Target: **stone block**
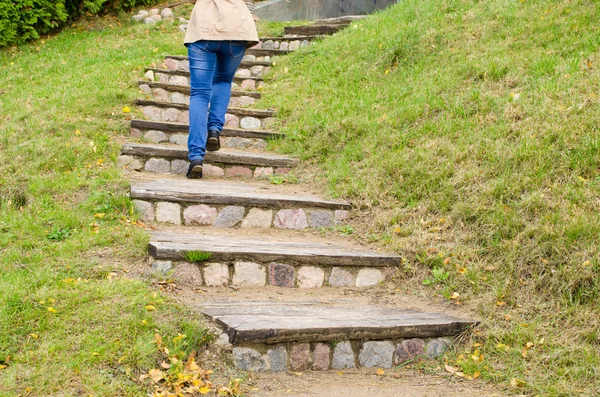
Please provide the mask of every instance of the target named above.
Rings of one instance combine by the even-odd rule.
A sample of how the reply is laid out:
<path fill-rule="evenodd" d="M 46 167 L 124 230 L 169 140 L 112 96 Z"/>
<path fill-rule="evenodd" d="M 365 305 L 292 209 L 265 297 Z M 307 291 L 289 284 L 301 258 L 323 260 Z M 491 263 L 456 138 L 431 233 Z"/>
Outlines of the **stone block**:
<path fill-rule="evenodd" d="M 160 11 L 158 8 L 154 8 L 149 10 L 149 14 L 150 16 L 154 15 L 158 15 Z"/>
<path fill-rule="evenodd" d="M 258 77 L 262 76 L 263 72 L 265 68 L 264 66 L 257 65 L 252 67 L 251 67 L 249 71 L 251 74 L 251 76 Z"/>
<path fill-rule="evenodd" d="M 306 47 L 311 43 L 307 40 L 303 40 L 300 45 L 300 48 L 302 48 Z"/>
<path fill-rule="evenodd" d="M 169 138 L 169 142 L 174 144 L 186 146 L 187 145 L 188 135 L 186 134 L 171 134 Z"/>
<path fill-rule="evenodd" d="M 380 341 L 374 342 L 365 342 L 359 355 L 359 362 L 361 366 L 371 368 L 375 367 L 384 368 L 391 368 L 392 366 L 394 350 L 394 343 L 387 341 Z"/>
<path fill-rule="evenodd" d="M 281 44 L 281 42 L 277 41 L 276 40 L 273 44 L 273 49 L 279 49 Z"/>
<path fill-rule="evenodd" d="M 249 79 L 245 80 L 243 80 L 241 84 L 241 88 L 245 89 L 254 90 L 256 89 L 256 84 L 255 80 Z"/>
<path fill-rule="evenodd" d="M 266 40 L 266 41 L 262 43 L 261 48 L 264 49 L 274 49 L 273 44 L 274 44 L 273 40 Z"/>
<path fill-rule="evenodd" d="M 252 149 L 263 150 L 267 148 L 267 144 L 265 140 L 263 139 L 255 139 L 255 141 L 251 148 L 253 148 Z"/>
<path fill-rule="evenodd" d="M 349 211 L 345 210 L 337 210 L 334 212 L 335 224 L 337 225 L 341 224 L 345 221 L 349 219 L 350 215 Z"/>
<path fill-rule="evenodd" d="M 250 262 L 236 262 L 234 265 L 234 272 L 232 284 L 235 286 L 264 286 L 266 282 L 266 271 L 264 267 L 259 264 Z"/>
<path fill-rule="evenodd" d="M 238 97 L 238 106 L 242 107 L 246 107 L 252 105 L 253 105 L 256 103 L 256 99 L 248 96 L 242 96 Z"/>
<path fill-rule="evenodd" d="M 251 169 L 247 167 L 239 166 L 234 166 L 225 169 L 225 173 L 226 177 L 231 177 L 252 178 L 253 173 Z"/>
<path fill-rule="evenodd" d="M 146 106 L 142 107 L 142 112 L 145 118 L 146 118 L 153 121 L 157 121 L 161 119 L 162 115 L 162 109 L 159 108 L 154 106 Z"/>
<path fill-rule="evenodd" d="M 287 210 L 281 210 L 277 212 L 274 222 L 274 226 L 278 228 L 289 229 L 293 229 L 297 230 L 304 229 L 308 227 L 308 223 L 307 219 L 306 214 L 302 209 L 289 209 Z"/>
<path fill-rule="evenodd" d="M 225 117 L 225 123 L 224 127 L 227 128 L 239 128 L 239 119 L 237 116 L 230 114 L 226 114 Z"/>
<path fill-rule="evenodd" d="M 242 222 L 241 227 L 244 228 L 260 227 L 261 228 L 268 228 L 272 225 L 273 211 L 271 210 L 265 210 L 257 208 L 253 208 L 249 210 L 247 215 Z"/>
<path fill-rule="evenodd" d="M 142 16 L 142 18 L 145 18 L 149 16 L 149 12 L 145 10 L 140 10 L 137 14 Z"/>
<path fill-rule="evenodd" d="M 155 219 L 154 212 L 153 204 L 149 202 L 138 200 L 133 200 L 133 203 L 139 214 L 141 219 L 145 221 L 152 221 Z"/>
<path fill-rule="evenodd" d="M 220 348 L 227 351 L 231 351 L 233 349 L 233 345 L 231 344 L 229 340 L 229 336 L 225 333 L 221 333 L 215 341 L 215 345 Z"/>
<path fill-rule="evenodd" d="M 171 164 L 168 160 L 155 158 L 151 158 L 145 162 L 144 170 L 148 172 L 159 173 L 169 173 L 171 168 Z"/>
<path fill-rule="evenodd" d="M 334 349 L 332 363 L 332 368 L 334 369 L 355 368 L 355 356 L 351 344 L 348 340 L 337 344 Z"/>
<path fill-rule="evenodd" d="M 153 71 L 151 69 L 144 74 L 144 78 L 150 81 L 155 81 L 155 75 Z"/>
<path fill-rule="evenodd" d="M 130 128 L 130 136 L 137 139 L 142 137 L 142 133 L 139 129 L 135 128 Z"/>
<path fill-rule="evenodd" d="M 181 123 L 185 123 L 184 124 L 189 122 L 189 111 L 185 110 L 186 111 L 180 111 L 179 117 L 177 120 L 177 122 Z"/>
<path fill-rule="evenodd" d="M 148 17 L 144 19 L 144 23 L 147 24 L 152 24 L 156 23 L 156 20 L 155 19 L 151 17 Z"/>
<path fill-rule="evenodd" d="M 163 16 L 161 17 L 167 19 L 175 17 L 174 16 L 173 11 L 169 8 L 165 8 L 161 11 L 160 15 Z"/>
<path fill-rule="evenodd" d="M 172 261 L 156 261 L 151 264 L 152 269 L 159 273 L 166 274 L 172 269 Z"/>
<path fill-rule="evenodd" d="M 288 50 L 289 48 L 289 42 L 285 41 L 283 41 L 282 43 L 281 41 L 280 48 L 278 49 L 283 50 Z"/>
<path fill-rule="evenodd" d="M 431 359 L 435 359 L 441 357 L 451 345 L 452 341 L 447 338 L 437 338 L 433 339 L 427 343 L 426 352 L 426 356 Z"/>
<path fill-rule="evenodd" d="M 246 149 L 250 147 L 251 147 L 253 140 L 248 138 L 234 137 L 221 137 L 221 141 L 222 145 L 230 148 L 239 149 Z"/>
<path fill-rule="evenodd" d="M 229 103 L 229 107 L 239 107 L 239 97 L 231 97 Z"/>
<path fill-rule="evenodd" d="M 121 155 L 117 158 L 117 162 L 116 163 L 118 168 L 127 168 L 128 165 L 131 164 L 134 159 L 134 157 L 133 156 L 125 155 Z"/>
<path fill-rule="evenodd" d="M 229 269 L 226 264 L 218 263 L 211 263 L 206 265 L 206 266 L 203 270 L 204 279 L 206 286 L 215 287 L 227 286 L 229 282 Z"/>
<path fill-rule="evenodd" d="M 273 176 L 274 169 L 271 167 L 257 167 L 254 171 L 254 178 L 259 179 L 268 179 L 272 174 Z"/>
<path fill-rule="evenodd" d="M 294 344 L 291 349 L 290 354 L 290 366 L 292 370 L 297 371 L 307 371 L 310 367 L 310 343 L 302 343 L 300 344 Z"/>
<path fill-rule="evenodd" d="M 278 348 L 267 350 L 267 356 L 269 363 L 269 367 L 271 371 L 278 372 L 287 370 L 287 352 L 284 346 L 279 346 Z"/>
<path fill-rule="evenodd" d="M 286 175 L 290 173 L 291 172 L 291 168 L 281 167 L 280 168 L 276 168 L 274 172 L 275 175 Z"/>
<path fill-rule="evenodd" d="M 157 15 L 159 14 L 155 15 L 151 15 L 151 18 L 155 20 L 157 22 L 161 21 L 162 19 L 161 15 Z"/>
<path fill-rule="evenodd" d="M 169 79 L 169 83 L 175 85 L 185 86 L 189 86 L 189 82 L 188 77 L 175 75 L 176 76 L 171 76 Z"/>
<path fill-rule="evenodd" d="M 203 177 L 220 178 L 224 177 L 225 173 L 223 168 L 216 166 L 215 166 L 208 164 L 204 164 L 203 167 Z"/>
<path fill-rule="evenodd" d="M 154 143 L 159 143 L 168 141 L 168 137 L 167 136 L 163 131 L 153 130 L 148 130 L 144 135 L 144 139 L 149 142 Z"/>
<path fill-rule="evenodd" d="M 206 205 L 202 204 L 200 205 L 195 205 L 188 207 L 184 210 L 184 221 L 186 225 L 197 226 L 207 226 L 212 225 L 215 220 L 217 216 L 217 209 Z"/>
<path fill-rule="evenodd" d="M 245 213 L 245 208 L 241 206 L 225 206 L 221 211 L 213 223 L 214 226 L 219 227 L 227 228 L 236 226 L 240 222 L 242 221 Z"/>
<path fill-rule="evenodd" d="M 333 226 L 333 214 L 328 211 L 316 210 L 311 212 L 310 219 L 310 227 L 315 228 L 328 228 Z"/>
<path fill-rule="evenodd" d="M 334 267 L 329 278 L 329 285 L 335 287 L 351 287 L 355 285 L 355 281 L 353 275 L 348 271 L 338 267 Z"/>
<path fill-rule="evenodd" d="M 358 273 L 356 281 L 356 287 L 366 287 L 375 285 L 380 283 L 384 280 L 384 276 L 381 270 L 372 268 L 362 268 Z"/>
<path fill-rule="evenodd" d="M 324 270 L 318 267 L 308 266 L 302 266 L 298 271 L 298 276 L 297 276 L 299 288 L 318 288 L 322 286 L 324 281 Z"/>
<path fill-rule="evenodd" d="M 141 84 L 139 87 L 140 91 L 145 94 L 147 95 L 151 95 L 152 93 L 152 91 L 149 85 L 145 84 Z"/>
<path fill-rule="evenodd" d="M 269 266 L 269 273 L 268 277 L 269 281 L 269 285 L 281 287 L 287 287 L 289 288 L 294 287 L 294 270 L 293 266 L 285 264 L 275 263 L 270 263 Z"/>
<path fill-rule="evenodd" d="M 170 101 L 174 103 L 182 104 L 186 104 L 189 103 L 189 97 L 186 95 L 182 93 L 176 92 L 174 92 L 170 94 Z"/>
<path fill-rule="evenodd" d="M 256 60 L 256 56 L 254 55 L 244 55 L 243 60 L 244 61 L 254 61 Z"/>
<path fill-rule="evenodd" d="M 397 365 L 403 364 L 410 361 L 416 357 L 422 355 L 424 351 L 425 343 L 422 339 L 411 339 L 405 340 L 397 345 L 394 355 L 394 364 Z"/>
<path fill-rule="evenodd" d="M 161 116 L 161 120 L 169 122 L 177 122 L 179 119 L 181 115 L 181 111 L 177 109 L 173 108 L 166 108 L 168 109 L 163 109 Z"/>
<path fill-rule="evenodd" d="M 190 71 L 189 66 L 189 61 L 187 60 L 183 60 L 179 62 L 180 68 L 180 70 L 188 72 Z"/>
<path fill-rule="evenodd" d="M 250 371 L 255 372 L 262 372 L 267 369 L 267 365 L 266 360 L 262 357 L 260 353 L 253 349 L 249 348 L 239 347 L 234 347 L 233 350 L 233 356 L 236 367 L 242 370 Z"/>
<path fill-rule="evenodd" d="M 164 63 L 167 69 L 172 70 L 177 70 L 178 68 L 178 61 L 171 58 L 166 58 L 164 61 Z"/>
<path fill-rule="evenodd" d="M 170 172 L 174 174 L 185 174 L 187 171 L 189 167 L 189 161 L 177 159 L 172 161 L 171 166 L 171 170 Z"/>
<path fill-rule="evenodd" d="M 159 202 L 156 207 L 156 220 L 160 222 L 164 222 L 179 225 L 181 224 L 181 208 L 179 204 L 167 202 Z"/>
<path fill-rule="evenodd" d="M 168 102 L 170 98 L 170 96 L 169 92 L 161 88 L 156 88 L 152 89 L 152 94 L 155 99 L 159 101 Z"/>
<path fill-rule="evenodd" d="M 241 128 L 253 130 L 262 128 L 261 127 L 261 123 L 260 119 L 253 117 L 243 117 L 240 122 L 240 124 Z"/>
<path fill-rule="evenodd" d="M 331 350 L 329 346 L 323 343 L 317 343 L 314 350 L 314 354 L 312 368 L 314 370 L 321 371 L 325 371 L 329 369 L 330 363 L 330 354 Z"/>
<path fill-rule="evenodd" d="M 238 69 L 235 74 L 236 77 L 243 78 L 247 78 L 252 76 L 251 71 L 248 69 Z"/>
<path fill-rule="evenodd" d="M 169 83 L 169 75 L 168 75 L 164 73 L 155 73 L 155 81 L 157 81 L 163 83 Z"/>
<path fill-rule="evenodd" d="M 294 40 L 289 43 L 289 50 L 293 51 L 299 49 L 301 44 L 302 43 L 298 40 Z"/>

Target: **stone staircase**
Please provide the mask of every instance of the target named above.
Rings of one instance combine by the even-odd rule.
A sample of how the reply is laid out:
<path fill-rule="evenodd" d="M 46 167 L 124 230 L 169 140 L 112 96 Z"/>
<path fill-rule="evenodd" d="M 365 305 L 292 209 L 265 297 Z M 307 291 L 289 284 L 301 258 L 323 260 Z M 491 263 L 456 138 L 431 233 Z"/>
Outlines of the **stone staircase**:
<path fill-rule="evenodd" d="M 149 245 L 150 262 L 155 269 L 192 271 L 193 288 L 218 289 L 231 288 L 247 295 L 222 299 L 194 298 L 191 304 L 222 329 L 218 344 L 231 351 L 236 367 L 250 371 L 321 370 L 362 367 L 389 368 L 421 356 L 435 358 L 442 354 L 456 336 L 472 327 L 476 323 L 445 314 L 420 312 L 381 304 L 376 305 L 350 300 L 320 298 L 319 293 L 297 298 L 291 291 L 321 291 L 338 296 L 338 291 L 375 287 L 391 279 L 401 262 L 400 256 L 366 248 L 351 240 L 331 235 L 335 229 L 347 227 L 351 214 L 351 203 L 319 197 L 306 184 L 274 185 L 268 179 L 289 174 L 298 164 L 298 159 L 267 152 L 267 140 L 285 138 L 284 134 L 271 130 L 277 112 L 253 107 L 260 98 L 260 91 L 274 58 L 305 47 L 323 36 L 293 36 L 281 38 L 265 38 L 257 47 L 248 50 L 236 77 L 220 150 L 206 154 L 202 180 L 188 180 L 183 176 L 188 168 L 187 147 L 189 96 L 189 66 L 186 56 L 167 56 L 160 68 L 146 69 L 145 80 L 139 82 L 140 91 L 146 96 L 136 102 L 144 118 L 131 120 L 131 140 L 122 147 L 118 162 L 132 180 L 130 195 L 143 220 L 154 224 Z M 280 303 L 252 294 L 261 288 L 281 296 Z"/>

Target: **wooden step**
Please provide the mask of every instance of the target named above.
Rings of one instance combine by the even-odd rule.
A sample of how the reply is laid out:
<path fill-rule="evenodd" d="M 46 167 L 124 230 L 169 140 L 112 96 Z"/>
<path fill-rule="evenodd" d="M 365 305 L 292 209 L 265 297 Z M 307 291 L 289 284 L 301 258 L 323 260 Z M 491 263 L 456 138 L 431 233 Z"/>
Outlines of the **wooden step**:
<path fill-rule="evenodd" d="M 182 260 L 184 253 L 192 251 L 202 251 L 212 253 L 210 262 L 222 262 L 251 261 L 266 265 L 273 262 L 282 263 L 292 266 L 302 266 L 306 265 L 322 267 L 338 267 L 362 269 L 384 267 L 395 267 L 400 265 L 401 260 L 400 256 L 343 247 L 326 241 L 320 243 L 312 242 L 279 241 L 267 236 L 261 238 L 261 234 L 257 231 L 256 238 L 245 238 L 222 235 L 214 235 L 198 233 L 153 232 L 149 245 L 149 250 L 152 257 L 164 260 Z"/>
<path fill-rule="evenodd" d="M 190 75 L 189 71 L 181 70 L 175 70 L 152 68 L 146 68 L 145 71 L 152 71 L 158 80 L 158 82 L 175 85 L 185 86 L 189 87 L 190 85 L 189 77 Z M 236 75 L 233 80 L 234 87 L 240 86 L 242 89 L 253 90 L 265 83 L 264 82 L 262 77 L 250 76 L 244 77 Z"/>
<path fill-rule="evenodd" d="M 214 152 L 206 152 L 205 162 L 209 164 L 242 165 L 256 167 L 295 167 L 298 163 L 297 159 L 279 155 L 238 151 L 222 150 Z M 154 158 L 187 160 L 188 151 L 185 146 L 173 145 L 144 144 L 126 143 L 122 146 L 121 153 L 124 155 L 137 156 L 147 159 Z"/>
<path fill-rule="evenodd" d="M 174 68 L 169 67 L 170 70 L 183 70 L 189 72 L 188 56 L 168 55 L 164 59 L 171 59 L 180 62 L 182 61 L 185 62 L 178 67 L 172 67 Z M 250 68 L 254 66 L 264 66 L 268 67 L 272 66 L 273 61 L 257 60 L 242 60 L 240 67 L 243 68 Z"/>
<path fill-rule="evenodd" d="M 263 302 L 206 303 L 200 311 L 222 326 L 231 344 L 252 343 L 262 343 L 269 344 L 290 342 L 303 343 L 326 342 L 346 340 L 393 340 L 413 338 L 430 338 L 456 336 L 478 323 L 443 314 L 403 310 L 372 306 L 361 307 L 314 304 L 310 303 L 298 304 Z"/>
<path fill-rule="evenodd" d="M 351 23 L 358 20 L 363 19 L 367 16 L 363 15 L 358 15 L 356 16 L 347 16 L 315 20 L 312 25 L 288 26 L 284 27 L 284 31 L 286 35 L 300 35 L 298 36 L 306 35 L 310 36 L 321 35 L 321 36 L 330 35 L 346 27 Z"/>
<path fill-rule="evenodd" d="M 138 80 L 138 86 L 146 85 L 152 88 L 159 88 L 167 91 L 174 92 L 178 92 L 183 94 L 190 95 L 190 86 L 185 86 L 166 83 L 146 81 L 144 80 Z M 231 97 L 237 97 L 246 96 L 257 99 L 261 98 L 262 93 L 254 91 L 236 90 L 231 90 Z"/>
<path fill-rule="evenodd" d="M 232 114 L 240 117 L 244 117 L 267 118 L 275 116 L 275 111 L 271 110 L 254 109 L 230 107 L 226 110 L 228 114 Z M 141 106 L 152 106 L 162 108 L 172 108 L 182 110 L 189 110 L 189 104 L 168 102 L 152 100 L 142 99 L 137 99 L 135 102 L 136 105 Z"/>
<path fill-rule="evenodd" d="M 350 208 L 350 203 L 339 200 L 328 200 L 312 196 L 278 194 L 263 190 L 253 184 L 196 180 L 160 180 L 131 185 L 131 198 L 139 199 L 185 203 L 228 205 L 239 205 L 266 208 L 291 208 L 295 207 L 318 208 L 333 210 L 346 210 Z"/>
<path fill-rule="evenodd" d="M 186 123 L 164 122 L 133 119 L 130 123 L 131 128 L 142 130 L 156 130 L 163 131 L 167 134 L 172 133 L 189 133 L 189 125 Z M 279 139 L 286 135 L 282 133 L 264 130 L 252 130 L 236 128 L 224 128 L 221 133 L 221 137 L 236 137 L 247 138 L 270 139 Z"/>

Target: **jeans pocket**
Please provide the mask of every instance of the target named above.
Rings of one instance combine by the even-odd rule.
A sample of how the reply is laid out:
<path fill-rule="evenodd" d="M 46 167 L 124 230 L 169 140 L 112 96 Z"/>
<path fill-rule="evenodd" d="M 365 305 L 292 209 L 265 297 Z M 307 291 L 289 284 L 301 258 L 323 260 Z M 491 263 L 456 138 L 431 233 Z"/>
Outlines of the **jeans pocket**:
<path fill-rule="evenodd" d="M 200 40 L 193 43 L 188 44 L 188 51 L 195 52 L 199 52 L 197 53 L 203 52 L 208 48 L 209 42 L 210 41 L 204 40 Z"/>
<path fill-rule="evenodd" d="M 230 53 L 233 58 L 236 59 L 244 55 L 246 47 L 246 42 L 244 41 L 231 41 L 230 44 Z"/>

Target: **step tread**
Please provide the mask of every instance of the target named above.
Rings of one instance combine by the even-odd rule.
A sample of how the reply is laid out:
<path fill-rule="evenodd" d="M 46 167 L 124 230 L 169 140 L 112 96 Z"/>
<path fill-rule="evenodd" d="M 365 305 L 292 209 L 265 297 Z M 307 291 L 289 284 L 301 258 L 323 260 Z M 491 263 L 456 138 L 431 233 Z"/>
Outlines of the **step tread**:
<path fill-rule="evenodd" d="M 263 207 L 293 208 L 298 207 L 313 207 L 335 209 L 350 209 L 350 203 L 340 200 L 329 200 L 313 196 L 282 194 L 273 193 L 273 189 L 265 189 L 251 183 L 196 180 L 184 180 L 165 179 L 131 185 L 131 198 L 146 199 L 193 203 L 237 205 L 245 205 Z"/>
<path fill-rule="evenodd" d="M 169 91 L 174 91 L 190 95 L 190 90 L 189 86 L 185 86 L 165 83 L 148 81 L 144 80 L 139 80 L 138 83 L 139 86 L 143 85 L 147 85 L 152 88 L 160 88 Z M 254 91 L 232 90 L 230 95 L 233 97 L 246 96 L 254 98 L 261 98 L 262 93 Z"/>
<path fill-rule="evenodd" d="M 189 77 L 190 73 L 189 71 L 177 70 L 164 69 L 154 68 L 146 68 L 144 72 L 151 71 L 157 73 L 167 74 L 174 75 Z M 263 77 L 251 76 L 244 77 L 235 75 L 233 80 L 254 80 L 260 82 L 264 81 Z"/>
<path fill-rule="evenodd" d="M 232 107 L 228 107 L 227 112 L 238 115 L 246 116 L 269 117 L 275 117 L 276 112 L 272 110 L 246 108 Z M 136 99 L 135 104 L 139 106 L 152 106 L 159 107 L 176 108 L 186 110 L 190 108 L 188 104 L 160 101 L 149 99 Z"/>
<path fill-rule="evenodd" d="M 298 163 L 298 159 L 285 156 L 263 153 L 254 153 L 242 151 L 230 150 L 223 149 L 216 152 L 206 152 L 205 159 L 206 163 L 240 164 L 267 167 L 295 167 Z M 121 153 L 125 155 L 134 155 L 152 157 L 161 157 L 175 159 L 187 159 L 188 151 L 186 147 L 177 145 L 161 144 L 146 144 L 126 143 L 122 145 Z"/>
<path fill-rule="evenodd" d="M 252 61 L 246 60 L 242 60 L 240 66 L 241 67 L 263 66 L 272 66 L 273 62 L 272 61 L 256 60 Z M 179 61 L 187 61 L 188 57 L 184 55 L 168 55 L 164 57 L 166 58 L 170 58 Z"/>
<path fill-rule="evenodd" d="M 266 302 L 218 302 L 204 304 L 200 311 L 224 327 L 231 344 L 246 343 L 321 342 L 340 340 L 391 340 L 409 338 L 426 338 L 454 336 L 459 334 L 478 323 L 440 313 L 423 312 L 408 310 L 403 310 L 374 306 L 325 305 L 311 302 L 294 304 Z"/>
<path fill-rule="evenodd" d="M 170 122 L 153 121 L 136 119 L 132 119 L 130 124 L 131 128 L 162 130 L 177 132 L 189 132 L 189 124 Z M 221 132 L 221 136 L 226 137 L 233 137 L 256 138 L 264 139 L 275 138 L 281 138 L 285 136 L 285 134 L 278 132 L 263 130 L 254 130 L 235 128 L 224 128 Z"/>
<path fill-rule="evenodd" d="M 213 253 L 212 260 L 255 260 L 263 262 L 273 262 L 282 261 L 286 263 L 311 264 L 321 266 L 328 265 L 332 266 L 383 267 L 400 265 L 401 260 L 400 256 L 344 247 L 327 241 L 322 243 L 316 242 L 278 241 L 269 236 L 263 236 L 257 231 L 258 238 L 246 238 L 228 235 L 219 235 L 198 233 L 160 232 L 153 232 L 149 244 L 151 255 L 159 259 L 179 259 L 183 253 L 190 251 L 201 251 Z"/>

